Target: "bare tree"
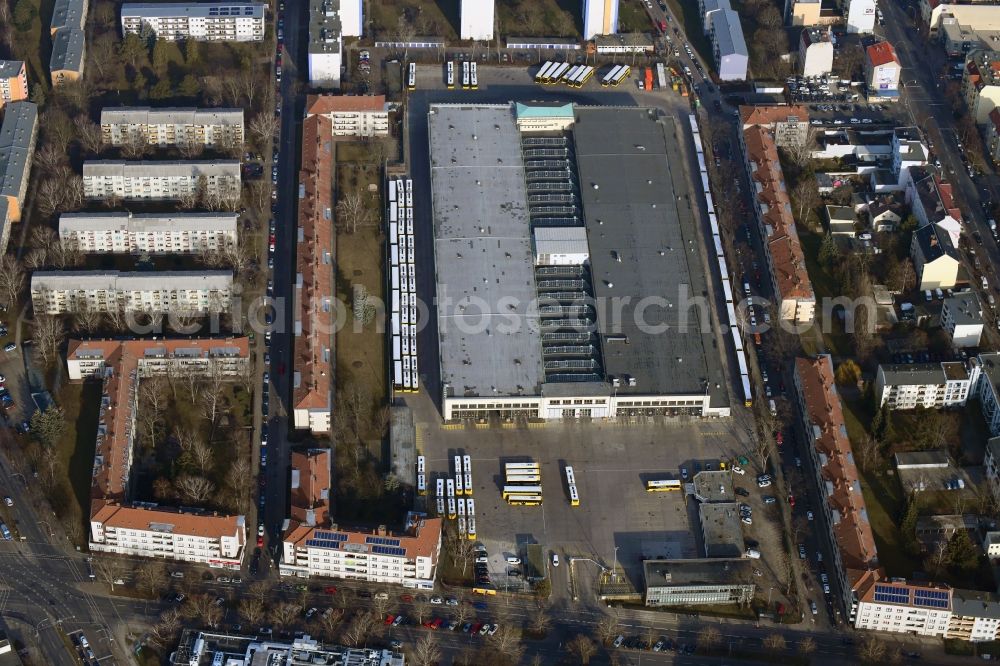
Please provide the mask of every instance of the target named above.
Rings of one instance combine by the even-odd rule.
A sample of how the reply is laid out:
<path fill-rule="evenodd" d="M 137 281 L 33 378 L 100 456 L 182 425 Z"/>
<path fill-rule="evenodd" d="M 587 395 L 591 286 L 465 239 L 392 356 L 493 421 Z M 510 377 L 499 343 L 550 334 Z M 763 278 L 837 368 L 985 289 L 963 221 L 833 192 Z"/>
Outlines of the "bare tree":
<path fill-rule="evenodd" d="M 101 127 L 85 116 L 78 116 L 75 121 L 77 132 L 77 139 L 84 150 L 93 155 L 99 154 L 103 146 L 103 139 Z"/>
<path fill-rule="evenodd" d="M 265 109 L 257 114 L 249 123 L 249 129 L 260 145 L 265 145 L 271 141 L 279 126 L 279 118 L 269 111 L 269 109 Z"/>
<path fill-rule="evenodd" d="M 581 664 L 589 664 L 590 660 L 597 651 L 597 647 L 591 639 L 585 635 L 578 634 L 566 643 L 566 648 L 569 653 L 577 658 Z"/>
<path fill-rule="evenodd" d="M 58 168 L 67 165 L 67 156 L 64 151 L 60 151 L 54 145 L 46 144 L 34 154 L 33 163 L 39 167 L 44 174 L 53 174 Z"/>
<path fill-rule="evenodd" d="M 109 34 L 102 34 L 93 39 L 87 50 L 90 60 L 91 67 L 95 68 L 100 79 L 104 79 L 109 72 L 113 70 L 117 63 L 116 40 Z"/>
<path fill-rule="evenodd" d="M 238 607 L 239 614 L 245 623 L 251 627 L 258 626 L 265 616 L 265 608 L 263 603 L 260 599 L 252 597 L 245 597 L 240 600 Z"/>
<path fill-rule="evenodd" d="M 602 618 L 598 623 L 596 627 L 597 637 L 606 645 L 610 644 L 615 637 L 619 634 L 620 625 L 618 616 L 613 615 L 609 615 Z"/>
<path fill-rule="evenodd" d="M 700 648 L 707 651 L 717 647 L 721 642 L 722 638 L 720 630 L 714 626 L 705 626 L 698 634 L 696 638 L 697 643 Z"/>
<path fill-rule="evenodd" d="M 356 233 L 358 226 L 366 226 L 373 222 L 373 216 L 370 210 L 367 206 L 362 193 L 355 191 L 349 193 L 338 202 L 336 207 L 338 220 L 341 224 L 350 229 L 350 233 Z"/>
<path fill-rule="evenodd" d="M 784 651 L 787 646 L 786 639 L 781 634 L 773 633 L 766 636 L 763 640 L 763 646 L 770 652 L 775 654 Z"/>
<path fill-rule="evenodd" d="M 254 98 L 258 89 L 258 78 L 253 68 L 239 72 L 238 79 L 243 96 L 247 99 L 247 107 L 253 108 Z M 265 112 L 269 110 L 265 106 Z"/>
<path fill-rule="evenodd" d="M 215 602 L 215 598 L 208 594 L 197 594 L 191 596 L 190 600 L 184 607 L 185 615 L 193 619 L 196 619 L 212 628 L 216 628 L 221 620 L 224 614 L 222 607 Z"/>
<path fill-rule="evenodd" d="M 182 475 L 177 478 L 175 485 L 178 491 L 182 497 L 188 501 L 195 503 L 201 503 L 206 501 L 215 493 L 215 487 L 213 483 L 207 479 L 203 477 L 192 475 Z"/>
<path fill-rule="evenodd" d="M 95 310 L 87 309 L 74 312 L 73 319 L 73 329 L 78 332 L 87 335 L 92 335 L 99 329 L 101 322 L 101 313 Z"/>
<path fill-rule="evenodd" d="M 864 638 L 858 646 L 858 657 L 863 664 L 876 664 L 882 661 L 886 654 L 886 645 L 883 639 L 873 634 Z"/>
<path fill-rule="evenodd" d="M 214 467 L 214 453 L 210 445 L 202 437 L 197 437 L 192 442 L 190 453 L 203 476 Z"/>
<path fill-rule="evenodd" d="M 41 364 L 48 369 L 58 357 L 59 348 L 65 336 L 65 329 L 63 321 L 59 317 L 48 315 L 37 315 L 32 324 L 34 339 L 34 350 Z"/>
<path fill-rule="evenodd" d="M 427 602 L 418 598 L 413 602 L 412 612 L 418 624 L 422 623 L 427 616 L 429 609 Z"/>
<path fill-rule="evenodd" d="M 222 78 L 222 87 L 232 107 L 239 106 L 240 104 L 242 92 L 242 86 L 239 77 L 227 76 Z"/>
<path fill-rule="evenodd" d="M 807 636 L 798 642 L 798 653 L 808 660 L 811 655 L 817 650 L 817 645 L 815 640 L 812 636 Z"/>
<path fill-rule="evenodd" d="M 256 581 L 249 586 L 247 590 L 248 597 L 257 600 L 263 606 L 265 605 L 271 594 L 271 584 L 266 581 Z"/>
<path fill-rule="evenodd" d="M 14 256 L 5 254 L 0 257 L 0 291 L 6 299 L 6 305 L 13 307 L 17 300 L 19 294 L 24 287 L 26 278 L 24 269 L 20 261 Z"/>
<path fill-rule="evenodd" d="M 509 622 L 502 622 L 500 627 L 495 634 L 489 637 L 488 642 L 489 647 L 496 653 L 502 655 L 508 659 L 510 663 L 518 663 L 523 655 L 525 647 L 522 642 L 522 636 L 519 628 Z"/>
<path fill-rule="evenodd" d="M 121 151 L 126 158 L 132 160 L 139 159 L 145 155 L 149 149 L 149 145 L 145 136 L 140 131 L 129 131 L 126 134 L 121 145 Z"/>
<path fill-rule="evenodd" d="M 335 636 L 337 630 L 344 618 L 344 611 L 341 609 L 329 609 L 330 612 L 324 612 L 320 617 L 320 624 L 323 633 L 328 640 L 332 640 Z"/>
<path fill-rule="evenodd" d="M 356 647 L 363 645 L 366 641 L 375 625 L 375 619 L 370 611 L 364 611 L 356 616 L 343 636 L 349 645 Z"/>
<path fill-rule="evenodd" d="M 180 627 L 180 610 L 176 608 L 170 608 L 161 615 L 159 621 L 150 629 L 150 642 L 162 649 L 163 649 L 176 643 L 176 634 Z"/>
<path fill-rule="evenodd" d="M 387 610 L 391 603 L 391 602 L 387 595 L 383 596 L 376 593 L 372 601 L 372 607 L 376 617 L 376 621 L 380 621 L 384 619 Z"/>
<path fill-rule="evenodd" d="M 416 642 L 412 655 L 412 659 L 415 666 L 433 666 L 438 663 L 442 655 L 441 650 L 438 648 L 436 638 L 430 633 L 426 633 Z"/>
<path fill-rule="evenodd" d="M 109 585 L 112 591 L 119 580 L 122 580 L 127 568 L 126 563 L 115 556 L 104 555 L 94 560 L 93 564 L 94 572 L 101 580 Z"/>
<path fill-rule="evenodd" d="M 271 621 L 280 628 L 286 628 L 292 625 L 295 621 L 301 609 L 300 605 L 288 602 L 281 602 L 272 607 L 270 613 Z"/>
<path fill-rule="evenodd" d="M 148 560 L 141 563 L 138 568 L 136 576 L 137 582 L 142 587 L 151 595 L 155 596 L 159 595 L 166 585 L 168 579 L 165 564 L 162 560 Z"/>
<path fill-rule="evenodd" d="M 547 607 L 540 605 L 532 610 L 529 619 L 528 630 L 532 633 L 539 636 L 546 634 L 550 628 L 552 623 L 552 618 L 548 611 Z"/>

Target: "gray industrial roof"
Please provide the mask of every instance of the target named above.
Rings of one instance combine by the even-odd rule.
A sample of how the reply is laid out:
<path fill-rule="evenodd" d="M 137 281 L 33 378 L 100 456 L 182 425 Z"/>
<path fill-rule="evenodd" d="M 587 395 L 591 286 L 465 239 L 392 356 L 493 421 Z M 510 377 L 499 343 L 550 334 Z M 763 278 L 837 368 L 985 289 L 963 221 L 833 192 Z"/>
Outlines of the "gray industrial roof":
<path fill-rule="evenodd" d="M 884 373 L 886 385 L 929 385 L 943 384 L 948 380 L 955 380 L 968 378 L 968 372 L 961 363 L 951 362 L 947 363 L 888 364 L 880 365 L 880 370 Z"/>
<path fill-rule="evenodd" d="M 101 112 L 101 124 L 153 124 L 218 125 L 242 125 L 244 118 L 244 111 L 240 108 L 211 108 L 177 107 L 154 108 L 150 107 L 104 107 Z"/>
<path fill-rule="evenodd" d="M 954 294 L 944 300 L 944 306 L 948 308 L 952 318 L 956 325 L 974 325 L 983 323 L 983 316 L 981 302 L 975 292 L 969 291 Z"/>
<path fill-rule="evenodd" d="M 693 480 L 695 496 L 700 502 L 732 502 L 735 498 L 732 482 L 732 473 L 728 471 L 714 470 L 716 471 L 702 471 L 695 474 Z"/>
<path fill-rule="evenodd" d="M 37 123 L 37 107 L 34 103 L 21 101 L 6 104 L 3 122 L 0 126 L 0 195 L 20 197 L 22 183 L 28 178 L 29 158 L 34 148 L 33 143 L 34 133 Z"/>
<path fill-rule="evenodd" d="M 83 165 L 83 177 L 126 177 L 130 178 L 179 176 L 192 177 L 200 175 L 240 177 L 240 162 L 236 160 L 202 160 L 180 161 L 159 160 L 146 161 L 102 160 L 86 160 Z"/>
<path fill-rule="evenodd" d="M 577 120 L 573 128 L 584 217 L 588 233 L 594 294 L 608 316 L 599 321 L 606 374 L 615 377 L 635 377 L 636 386 L 620 386 L 618 393 L 659 394 L 700 394 L 709 386 L 713 406 L 728 402 L 711 320 L 706 320 L 709 308 L 682 308 L 682 298 L 702 297 L 708 289 L 700 252 L 689 183 L 675 123 L 657 121 L 651 110 L 635 108 L 590 108 L 576 108 Z M 628 344 L 607 344 L 607 335 L 626 336 Z M 705 350 L 710 349 L 716 360 L 710 373 Z M 666 324 L 665 332 L 654 328 Z M 612 314 L 620 311 L 620 322 Z"/>
<path fill-rule="evenodd" d="M 112 290 L 133 290 L 142 291 L 179 290 L 230 289 L 232 285 L 232 273 L 228 271 L 160 271 L 138 272 L 98 271 L 37 271 L 32 274 L 31 283 L 31 291 L 50 290 L 56 291 L 101 289 Z"/>
<path fill-rule="evenodd" d="M 19 60 L 0 60 L 0 78 L 10 78 L 18 75 L 24 66 L 24 62 Z"/>
<path fill-rule="evenodd" d="M 712 15 L 712 28 L 721 58 L 733 55 L 749 56 L 743 33 L 738 12 L 731 9 L 722 9 Z"/>
<path fill-rule="evenodd" d="M 171 213 L 133 214 L 126 212 L 105 212 L 101 213 L 62 213 L 59 219 L 59 232 L 104 231 L 130 231 L 136 233 L 158 231 L 224 231 L 233 233 L 237 231 L 238 213 L 220 212 Z"/>
<path fill-rule="evenodd" d="M 309 11 L 309 44 L 308 49 L 310 53 L 340 53 L 341 46 L 342 24 L 339 16 L 340 0 L 310 0 Z"/>
<path fill-rule="evenodd" d="M 428 116 L 438 309 L 438 326 L 442 382 L 450 385 L 455 396 L 538 395 L 544 378 L 537 313 L 528 311 L 536 296 L 520 138 L 509 106 L 433 105 Z"/>
<path fill-rule="evenodd" d="M 898 469 L 905 469 L 909 467 L 924 467 L 928 466 L 947 467 L 950 465 L 950 459 L 946 451 L 942 450 L 931 450 L 927 451 L 900 452 L 895 454 L 896 465 Z"/>
<path fill-rule="evenodd" d="M 264 18 L 265 3 L 232 1 L 230 2 L 188 2 L 166 3 L 123 3 L 121 11 L 122 17 L 162 18 L 177 17 L 192 18 L 213 17 L 222 18 L 231 17 L 236 18 L 241 17 Z M 229 10 L 227 14 L 220 13 L 222 9 Z M 234 15 L 233 10 L 239 12 Z"/>
<path fill-rule="evenodd" d="M 709 558 L 733 558 L 743 556 L 743 538 L 737 503 L 733 502 L 726 503 L 699 503 L 699 515 L 704 541 L 705 556 Z"/>
<path fill-rule="evenodd" d="M 996 619 L 1000 619 L 1000 597 L 992 593 L 972 590 L 952 589 L 952 612 L 954 616 L 973 617 L 980 617 Z"/>
<path fill-rule="evenodd" d="M 85 34 L 83 30 L 73 27 L 59 29 L 52 40 L 52 49 L 50 59 L 50 73 L 62 71 L 83 72 L 85 44 Z"/>
<path fill-rule="evenodd" d="M 753 580 L 753 561 L 745 558 L 707 558 L 703 559 L 659 560 L 644 560 L 643 564 L 646 584 L 646 588 L 697 585 L 730 584 L 751 584 Z"/>

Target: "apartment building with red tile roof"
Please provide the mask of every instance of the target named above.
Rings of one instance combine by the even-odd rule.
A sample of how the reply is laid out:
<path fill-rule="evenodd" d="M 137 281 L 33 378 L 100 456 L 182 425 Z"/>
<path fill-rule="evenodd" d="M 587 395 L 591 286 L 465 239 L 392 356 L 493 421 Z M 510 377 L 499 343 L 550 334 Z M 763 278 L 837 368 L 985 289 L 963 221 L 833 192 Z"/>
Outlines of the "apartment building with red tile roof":
<path fill-rule="evenodd" d="M 952 620 L 953 592 L 951 586 L 930 582 L 917 582 L 896 578 L 888 578 L 882 570 L 872 570 L 864 573 L 855 581 L 853 590 L 855 607 L 851 617 L 854 628 L 927 636 L 944 636 L 948 631 Z"/>
<path fill-rule="evenodd" d="M 798 323 L 812 323 L 815 313 L 815 295 L 806 267 L 804 254 L 797 231 L 773 133 L 766 126 L 750 124 L 741 134 L 746 167 L 755 199 L 754 213 L 765 245 L 769 271 L 774 293 L 780 296 L 779 313 L 782 319 Z"/>
<path fill-rule="evenodd" d="M 96 526 L 95 515 L 103 510 L 102 518 L 107 516 L 109 502 L 119 508 L 129 500 L 129 484 L 139 403 L 139 384 L 142 378 L 156 375 L 186 377 L 193 374 L 208 376 L 216 373 L 227 378 L 237 378 L 249 371 L 250 356 L 248 339 L 243 337 L 220 339 L 112 340 L 70 340 L 67 349 L 67 368 L 70 381 L 95 377 L 103 380 L 92 476 L 91 496 L 93 503 L 91 541 L 101 545 L 99 535 L 103 528 Z M 203 514 L 192 514 L 192 520 L 202 520 Z M 134 544 L 128 552 L 137 555 Z M 185 518 L 180 524 L 186 526 L 191 523 Z M 173 510 L 165 510 L 173 516 Z"/>
<path fill-rule="evenodd" d="M 330 120 L 322 116 L 310 116 L 303 121 L 302 161 L 299 173 L 298 232 L 294 302 L 294 334 L 292 398 L 293 424 L 296 429 L 307 429 L 314 433 L 326 433 L 330 431 L 332 405 L 332 335 L 335 316 L 333 305 L 333 264 L 334 186 L 335 148 Z"/>
<path fill-rule="evenodd" d="M 808 107 L 801 105 L 745 105 L 739 107 L 739 113 L 743 130 L 756 126 L 765 127 L 771 131 L 777 146 L 800 145 L 808 139 L 810 117 Z"/>
<path fill-rule="evenodd" d="M 291 456 L 291 484 L 290 495 L 291 519 L 307 526 L 326 526 L 329 520 L 331 475 L 330 474 L 330 449 L 310 449 L 302 452 L 293 452 Z"/>
<path fill-rule="evenodd" d="M 334 136 L 389 136 L 388 106 L 384 95 L 308 95 L 306 106 L 306 116 L 322 115 L 332 122 Z"/>
<path fill-rule="evenodd" d="M 852 581 L 858 577 L 855 572 L 878 568 L 877 550 L 862 491 L 860 478 L 847 432 L 840 398 L 835 384 L 833 364 L 830 355 L 820 355 L 814 358 L 796 358 L 794 370 L 794 379 L 800 419 L 808 441 L 807 449 L 822 499 L 821 510 L 834 558 L 833 574 L 840 579 L 838 589 L 844 592 L 844 610 L 850 612 Z"/>

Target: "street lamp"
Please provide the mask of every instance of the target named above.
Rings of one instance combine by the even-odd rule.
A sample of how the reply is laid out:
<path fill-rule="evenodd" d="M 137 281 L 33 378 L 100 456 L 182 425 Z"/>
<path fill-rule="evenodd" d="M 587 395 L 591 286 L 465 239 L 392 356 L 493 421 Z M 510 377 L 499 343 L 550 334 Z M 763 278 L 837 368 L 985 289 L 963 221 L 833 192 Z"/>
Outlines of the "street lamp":
<path fill-rule="evenodd" d="M 774 587 L 772 585 L 769 589 L 768 600 L 767 605 L 768 603 L 768 607 L 770 607 L 771 601 L 771 595 L 773 591 Z"/>
<path fill-rule="evenodd" d="M 614 563 L 612 571 L 612 576 L 613 582 L 617 583 L 617 553 L 620 546 L 614 546 Z"/>

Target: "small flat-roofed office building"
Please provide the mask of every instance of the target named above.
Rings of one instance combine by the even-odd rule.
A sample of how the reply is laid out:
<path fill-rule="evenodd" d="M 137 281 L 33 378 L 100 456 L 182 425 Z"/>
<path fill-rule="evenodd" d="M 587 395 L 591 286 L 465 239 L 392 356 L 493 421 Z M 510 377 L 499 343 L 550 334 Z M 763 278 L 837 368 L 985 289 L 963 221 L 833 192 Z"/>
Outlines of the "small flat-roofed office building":
<path fill-rule="evenodd" d="M 652 109 L 557 106 L 499 105 L 432 105 L 428 116 L 434 244 L 438 302 L 437 321 L 444 419 L 597 418 L 644 414 L 728 416 L 730 403 L 708 308 L 682 307 L 686 297 L 710 289 L 701 259 L 684 251 L 699 241 L 680 144 L 684 136 L 671 119 L 659 117 Z M 602 303 L 620 305 L 603 320 Z M 645 296 L 657 304 L 641 309 Z"/>
<path fill-rule="evenodd" d="M 698 505 L 699 519 L 705 558 L 737 558 L 742 556 L 744 552 L 744 544 L 739 511 L 737 502 L 705 502 Z"/>
<path fill-rule="evenodd" d="M 740 558 L 720 558 L 716 559 L 644 560 L 643 565 L 646 586 L 645 605 L 653 607 L 676 606 L 725 605 L 729 604 L 746 605 L 753 599 L 755 589 L 752 560 Z"/>

